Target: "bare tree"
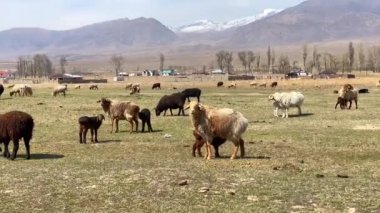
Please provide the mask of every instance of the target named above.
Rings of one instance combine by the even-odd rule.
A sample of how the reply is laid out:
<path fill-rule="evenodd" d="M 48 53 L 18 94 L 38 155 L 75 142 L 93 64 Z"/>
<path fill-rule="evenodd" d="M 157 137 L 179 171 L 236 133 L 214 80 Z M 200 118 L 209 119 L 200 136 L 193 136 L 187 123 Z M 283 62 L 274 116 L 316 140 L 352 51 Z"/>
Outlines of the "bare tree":
<path fill-rule="evenodd" d="M 225 52 L 226 51 L 222 50 L 216 53 L 216 55 L 217 63 L 220 70 L 224 71 L 225 65 Z"/>
<path fill-rule="evenodd" d="M 241 51 L 239 52 L 238 53 L 238 57 L 241 62 L 242 66 L 244 67 L 244 71 L 247 72 L 247 64 L 248 66 L 247 57 L 247 52 L 245 51 Z"/>
<path fill-rule="evenodd" d="M 160 71 L 163 71 L 164 67 L 164 65 L 165 57 L 163 53 L 161 53 L 160 56 L 160 68 L 159 66 Z"/>
<path fill-rule="evenodd" d="M 33 77 L 41 77 L 50 75 L 52 72 L 52 63 L 46 54 L 35 54 L 33 58 L 33 71 L 34 69 Z"/>
<path fill-rule="evenodd" d="M 253 52 L 252 51 L 248 51 L 247 54 L 247 63 L 248 69 L 251 73 L 252 71 L 252 65 L 254 62 L 256 57 L 255 56 Z"/>
<path fill-rule="evenodd" d="M 125 61 L 124 57 L 120 55 L 113 55 L 112 57 L 111 55 L 110 62 L 113 67 L 115 72 L 115 74 L 117 77 L 118 75 L 121 71 L 123 65 Z"/>
<path fill-rule="evenodd" d="M 222 51 L 224 50 L 220 51 L 216 54 L 217 62 L 218 65 L 221 70 L 224 71 L 226 69 L 228 70 L 226 71 L 230 74 L 232 70 L 232 63 L 233 57 L 232 52 Z"/>
<path fill-rule="evenodd" d="M 318 73 L 319 72 L 321 67 L 320 62 L 320 60 L 321 54 L 318 53 L 317 46 L 314 46 L 313 52 L 313 56 L 312 67 L 316 69 L 317 69 Z"/>
<path fill-rule="evenodd" d="M 271 65 L 273 66 L 275 63 L 275 53 L 274 49 L 272 49 L 271 58 Z M 272 69 L 271 68 L 271 70 L 272 70 Z"/>
<path fill-rule="evenodd" d="M 261 57 L 259 53 L 256 57 L 256 69 L 258 72 L 260 68 L 261 58 Z"/>
<path fill-rule="evenodd" d="M 280 55 L 279 62 L 279 71 L 280 73 L 284 73 L 284 74 L 290 71 L 290 67 L 291 68 L 289 60 L 287 56 L 282 55 L 281 57 Z"/>
<path fill-rule="evenodd" d="M 233 55 L 232 52 L 227 52 L 225 56 L 225 67 L 227 67 L 227 73 L 230 74 L 231 74 L 231 73 L 233 69 L 232 63 L 233 59 Z"/>
<path fill-rule="evenodd" d="M 68 62 L 65 56 L 61 56 L 59 61 L 60 65 L 61 73 L 64 74 L 66 73 L 65 66 L 67 66 Z"/>
<path fill-rule="evenodd" d="M 271 70 L 271 48 L 269 44 L 267 51 L 267 58 L 268 72 Z"/>
<path fill-rule="evenodd" d="M 348 53 L 346 53 L 342 55 L 342 71 L 343 73 L 347 70 L 345 69 L 349 69 L 349 57 Z"/>
<path fill-rule="evenodd" d="M 302 54 L 303 60 L 303 64 L 305 70 L 306 68 L 306 63 L 308 55 L 308 47 L 306 43 L 303 45 L 303 56 Z"/>
<path fill-rule="evenodd" d="M 365 56 L 363 48 L 363 44 L 361 44 L 363 43 L 359 44 L 358 53 L 359 66 L 359 70 L 362 71 L 365 65 Z"/>
<path fill-rule="evenodd" d="M 352 70 L 354 63 L 355 54 L 354 47 L 352 42 L 349 42 L 348 54 L 348 58 L 349 72 L 352 72 Z"/>

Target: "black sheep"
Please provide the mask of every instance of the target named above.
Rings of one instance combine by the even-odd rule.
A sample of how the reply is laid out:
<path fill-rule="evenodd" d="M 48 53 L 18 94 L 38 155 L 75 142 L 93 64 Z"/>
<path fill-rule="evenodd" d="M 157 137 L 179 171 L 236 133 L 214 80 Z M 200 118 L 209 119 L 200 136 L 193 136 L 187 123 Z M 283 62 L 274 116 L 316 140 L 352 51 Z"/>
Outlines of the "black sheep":
<path fill-rule="evenodd" d="M 219 87 L 223 86 L 223 82 L 222 81 L 218 81 L 220 82 L 217 82 L 217 87 Z"/>
<path fill-rule="evenodd" d="M 0 86 L 0 97 L 4 91 L 4 87 L 1 83 Z"/>
<path fill-rule="evenodd" d="M 181 92 L 186 95 L 186 97 L 188 100 L 189 103 L 190 101 L 189 97 L 197 97 L 198 102 L 200 102 L 201 90 L 198 88 L 188 88 L 190 89 L 186 89 Z"/>
<path fill-rule="evenodd" d="M 175 94 L 167 95 L 163 96 L 159 101 L 155 109 L 156 115 L 157 116 L 159 116 L 163 110 L 164 112 L 164 117 L 166 114 L 166 112 L 169 108 L 170 110 L 171 115 L 173 115 L 172 110 L 173 109 L 179 109 L 178 116 L 179 116 L 182 111 L 182 115 L 184 115 L 184 105 L 186 101 L 186 95 L 182 93 L 173 93 Z"/>
<path fill-rule="evenodd" d="M 369 90 L 366 88 L 362 88 L 364 89 L 360 89 L 359 88 L 358 93 L 369 93 Z"/>
<path fill-rule="evenodd" d="M 277 87 L 278 86 L 278 82 L 272 82 L 270 86 L 273 88 Z"/>
<path fill-rule="evenodd" d="M 105 120 L 105 118 L 103 114 L 99 114 L 98 116 L 89 117 L 87 116 L 83 116 L 78 119 L 79 127 L 80 125 L 79 131 L 80 143 L 86 143 L 86 137 L 88 129 L 90 129 L 91 133 L 91 142 L 94 142 L 94 134 L 95 136 L 95 142 L 98 142 L 97 135 L 97 131 L 98 129 L 101 125 L 103 120 Z"/>
<path fill-rule="evenodd" d="M 161 87 L 160 83 L 154 83 L 152 86 L 152 90 L 155 89 L 161 89 Z"/>
<path fill-rule="evenodd" d="M 153 130 L 151 126 L 151 114 L 149 110 L 150 109 L 143 108 L 145 109 L 142 109 L 139 113 L 139 118 L 142 122 L 142 132 L 144 132 L 145 127 L 145 123 L 147 123 L 148 128 L 148 132 L 153 132 Z"/>
<path fill-rule="evenodd" d="M 33 134 L 34 122 L 32 116 L 24 112 L 18 111 L 11 111 L 0 115 L 0 142 L 4 144 L 4 154 L 3 152 L 4 157 L 10 158 L 12 160 L 16 159 L 19 146 L 19 140 L 23 138 L 26 150 L 26 158 L 30 160 L 30 146 L 29 144 Z M 8 147 L 9 143 L 12 139 L 14 145 L 13 150 L 12 156 L 10 155 Z"/>
<path fill-rule="evenodd" d="M 193 130 L 193 134 L 195 138 L 195 143 L 194 141 L 192 153 L 195 158 L 196 156 L 196 150 L 198 154 L 200 156 L 202 156 L 201 151 L 201 149 L 205 142 L 199 133 L 195 130 Z M 221 137 L 216 137 L 212 140 L 212 144 L 214 148 L 215 152 L 215 157 L 218 158 L 220 157 L 219 152 L 219 146 L 225 143 L 226 139 L 220 138 Z"/>

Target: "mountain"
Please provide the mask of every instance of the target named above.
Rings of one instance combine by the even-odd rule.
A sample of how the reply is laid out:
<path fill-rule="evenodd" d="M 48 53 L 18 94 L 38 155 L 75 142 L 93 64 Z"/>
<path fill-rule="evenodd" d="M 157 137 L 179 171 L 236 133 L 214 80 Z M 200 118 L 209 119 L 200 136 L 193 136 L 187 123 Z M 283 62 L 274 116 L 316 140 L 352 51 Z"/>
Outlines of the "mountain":
<path fill-rule="evenodd" d="M 250 23 L 254 22 L 263 18 L 268 17 L 277 13 L 281 11 L 282 10 L 270 9 L 265 9 L 263 12 L 255 16 L 251 16 L 243 18 L 233 20 L 221 23 L 217 23 L 209 20 L 200 20 L 188 25 L 181 26 L 177 28 L 174 28 L 174 31 L 180 33 L 201 33 L 213 31 L 222 31 L 228 29 L 246 25 Z"/>
<path fill-rule="evenodd" d="M 138 18 L 133 20 L 125 19 L 121 19 L 94 24 L 71 30 L 61 31 L 52 31 L 36 28 L 24 28 L 12 29 L 0 32 L 0 53 L 15 54 L 31 54 L 34 52 L 41 51 L 49 53 L 53 53 L 58 51 L 63 52 L 83 52 L 90 51 L 93 53 L 101 52 L 105 50 L 116 51 L 127 48 L 138 47 L 138 48 L 165 45 L 172 42 L 177 38 L 176 34 L 163 25 L 158 21 L 152 18 Z"/>
<path fill-rule="evenodd" d="M 259 20 L 239 28 L 227 38 L 225 43 L 231 46 L 260 45 L 277 44 L 293 44 L 307 42 L 318 42 L 338 40 L 368 38 L 378 38 L 380 34 L 380 0 L 308 0 L 294 7 L 286 9 L 281 12 L 264 19 Z"/>

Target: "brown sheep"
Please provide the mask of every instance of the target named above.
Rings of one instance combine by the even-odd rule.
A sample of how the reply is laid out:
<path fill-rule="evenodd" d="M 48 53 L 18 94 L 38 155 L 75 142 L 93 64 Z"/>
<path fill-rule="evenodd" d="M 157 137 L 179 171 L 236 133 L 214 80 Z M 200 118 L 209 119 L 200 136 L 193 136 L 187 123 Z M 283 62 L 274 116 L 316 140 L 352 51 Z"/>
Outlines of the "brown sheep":
<path fill-rule="evenodd" d="M 109 116 L 111 119 L 111 132 L 112 134 L 113 130 L 114 121 L 116 121 L 116 129 L 115 133 L 119 131 L 118 124 L 119 120 L 127 120 L 131 125 L 130 133 L 132 133 L 134 124 L 135 124 L 136 128 L 136 132 L 138 132 L 138 123 L 139 113 L 140 109 L 139 106 L 132 102 L 126 102 L 112 103 L 112 101 L 106 98 L 102 98 L 102 99 L 98 101 L 98 103 L 100 102 L 103 109 Z"/>
<path fill-rule="evenodd" d="M 0 115 L 0 142 L 4 143 L 4 147 L 5 149 L 3 154 L 4 156 L 13 160 L 17 157 L 17 154 L 19 146 L 19 140 L 23 138 L 26 150 L 26 159 L 30 159 L 30 146 L 29 144 L 33 134 L 34 122 L 32 116 L 24 112 L 18 111 L 11 111 Z M 13 148 L 13 152 L 11 156 L 8 148 L 9 143 L 12 139 L 14 145 Z"/>
<path fill-rule="evenodd" d="M 226 140 L 230 140 L 235 146 L 235 147 L 231 156 L 231 159 L 236 159 L 238 150 L 240 146 L 241 157 L 244 157 L 245 153 L 244 144 L 244 140 L 242 139 L 242 135 L 246 130 L 248 126 L 248 121 L 241 113 L 229 108 L 218 109 L 202 105 L 202 104 L 192 101 L 187 108 L 189 108 L 193 126 L 206 142 L 206 154 L 205 159 L 211 159 L 211 148 L 212 142 L 215 137 L 225 138 Z"/>

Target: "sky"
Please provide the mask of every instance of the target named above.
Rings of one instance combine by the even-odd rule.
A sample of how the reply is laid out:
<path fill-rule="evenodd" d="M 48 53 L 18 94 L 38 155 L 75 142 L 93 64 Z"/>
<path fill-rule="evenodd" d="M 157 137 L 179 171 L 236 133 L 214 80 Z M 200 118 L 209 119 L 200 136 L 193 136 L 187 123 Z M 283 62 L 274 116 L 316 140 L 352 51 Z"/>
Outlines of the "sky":
<path fill-rule="evenodd" d="M 0 0 L 0 31 L 18 27 L 37 27 L 52 30 L 64 30 L 71 29 L 94 23 L 122 18 L 129 18 L 148 17 L 155 18 L 166 26 L 175 27 L 192 23 L 198 20 L 208 19 L 217 22 L 222 22 L 259 14 L 266 9 L 283 9 L 294 6 L 305 0 Z"/>

